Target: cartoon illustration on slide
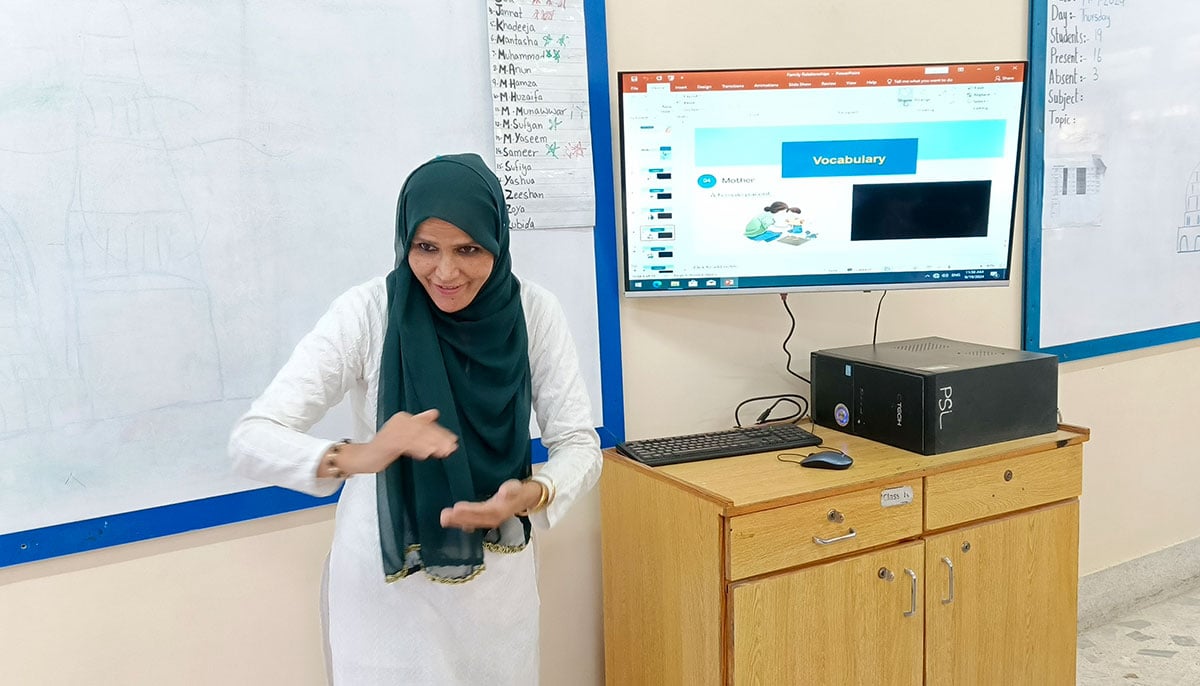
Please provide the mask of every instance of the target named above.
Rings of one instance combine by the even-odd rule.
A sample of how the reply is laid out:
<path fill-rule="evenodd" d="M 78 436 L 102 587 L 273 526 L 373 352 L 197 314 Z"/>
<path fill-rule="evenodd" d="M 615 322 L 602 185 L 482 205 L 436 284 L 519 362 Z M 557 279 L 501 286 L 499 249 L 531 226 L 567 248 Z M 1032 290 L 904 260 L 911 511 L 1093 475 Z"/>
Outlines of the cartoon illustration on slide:
<path fill-rule="evenodd" d="M 1184 223 L 1178 227 L 1178 232 L 1176 248 L 1178 253 L 1200 253 L 1200 164 L 1190 172 L 1186 188 Z"/>
<path fill-rule="evenodd" d="M 772 241 L 779 237 L 782 233 L 773 230 L 776 223 L 776 215 L 787 211 L 789 207 L 787 203 L 776 201 L 767 206 L 758 214 L 749 221 L 745 229 L 745 236 L 751 240 L 762 241 Z"/>
<path fill-rule="evenodd" d="M 791 245 L 800 245 L 817 237 L 817 234 L 804 228 L 804 220 L 801 209 L 781 201 L 776 201 L 767 206 L 747 223 L 744 233 L 748 239 L 761 242 L 771 242 L 778 239 L 780 243 Z"/>

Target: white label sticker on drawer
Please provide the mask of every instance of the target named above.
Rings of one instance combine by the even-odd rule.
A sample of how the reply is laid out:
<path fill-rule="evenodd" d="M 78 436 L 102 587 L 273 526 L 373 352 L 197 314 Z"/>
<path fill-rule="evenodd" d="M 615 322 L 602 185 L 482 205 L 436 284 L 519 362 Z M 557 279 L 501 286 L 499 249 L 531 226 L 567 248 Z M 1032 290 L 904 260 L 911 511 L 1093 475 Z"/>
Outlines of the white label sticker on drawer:
<path fill-rule="evenodd" d="M 902 486 L 881 490 L 881 507 L 891 507 L 912 504 L 914 492 L 912 486 Z"/>

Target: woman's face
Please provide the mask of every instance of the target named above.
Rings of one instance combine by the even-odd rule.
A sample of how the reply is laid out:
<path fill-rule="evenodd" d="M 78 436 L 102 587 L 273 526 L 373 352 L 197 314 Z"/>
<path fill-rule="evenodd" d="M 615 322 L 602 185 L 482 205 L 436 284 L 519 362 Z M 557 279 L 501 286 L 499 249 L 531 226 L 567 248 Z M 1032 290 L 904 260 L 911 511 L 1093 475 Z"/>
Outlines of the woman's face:
<path fill-rule="evenodd" d="M 424 221 L 417 227 L 408 256 L 410 268 L 433 302 L 441 311 L 449 313 L 460 311 L 472 302 L 490 275 L 494 262 L 494 256 L 479 245 L 465 232 L 449 222 L 434 217 Z"/>

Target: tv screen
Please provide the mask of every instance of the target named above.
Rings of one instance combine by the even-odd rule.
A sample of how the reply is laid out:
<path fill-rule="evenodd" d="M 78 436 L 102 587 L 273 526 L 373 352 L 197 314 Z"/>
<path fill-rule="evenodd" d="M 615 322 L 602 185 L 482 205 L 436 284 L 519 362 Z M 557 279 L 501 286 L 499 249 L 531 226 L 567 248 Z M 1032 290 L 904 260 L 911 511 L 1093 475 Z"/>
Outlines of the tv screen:
<path fill-rule="evenodd" d="M 623 72 L 619 73 L 625 293 L 631 296 L 795 291 L 822 289 L 858 290 L 1006 284 L 1009 278 L 1019 152 L 1025 102 L 1027 65 L 1024 61 L 724 71 Z"/>

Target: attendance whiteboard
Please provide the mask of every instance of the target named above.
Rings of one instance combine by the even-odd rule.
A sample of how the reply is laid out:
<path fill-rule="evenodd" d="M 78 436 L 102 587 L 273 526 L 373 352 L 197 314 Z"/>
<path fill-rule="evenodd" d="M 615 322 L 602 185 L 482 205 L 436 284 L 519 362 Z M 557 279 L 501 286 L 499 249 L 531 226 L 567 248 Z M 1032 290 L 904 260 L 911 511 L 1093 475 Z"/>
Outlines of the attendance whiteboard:
<path fill-rule="evenodd" d="M 1064 361 L 1200 336 L 1200 136 L 1200 6 L 1189 0 L 1034 0 L 1032 14 L 1033 109 L 1028 181 L 1026 348 L 1059 354 Z"/>
<path fill-rule="evenodd" d="M 225 450 L 230 429 L 337 294 L 392 268 L 396 196 L 409 170 L 438 153 L 476 151 L 488 158 L 493 144 L 486 6 L 478 2 L 418 3 L 369 0 L 326 2 L 202 0 L 52 0 L 0 6 L 0 297 L 0 565 L 323 503 L 233 476 Z M 579 351 L 597 425 L 609 443 L 621 430 L 610 167 L 597 160 L 599 236 L 591 229 L 515 233 L 512 242 L 517 273 L 549 288 L 563 303 Z M 606 78 L 602 5 L 589 2 L 589 73 Z M 608 150 L 607 82 L 593 84 L 595 149 Z M 336 439 L 346 434 L 344 414 L 335 411 L 314 433 Z"/>

